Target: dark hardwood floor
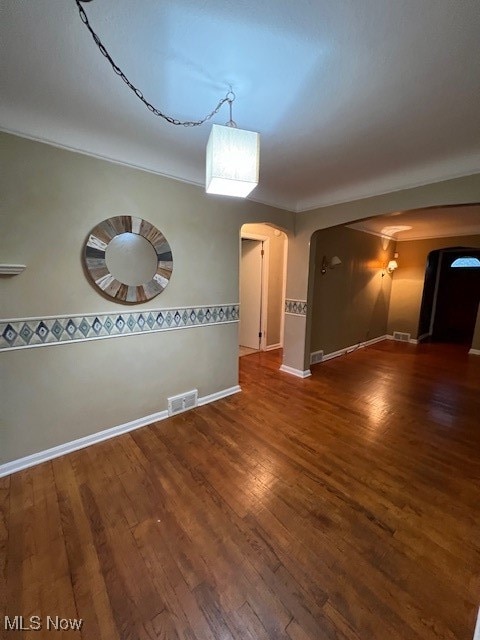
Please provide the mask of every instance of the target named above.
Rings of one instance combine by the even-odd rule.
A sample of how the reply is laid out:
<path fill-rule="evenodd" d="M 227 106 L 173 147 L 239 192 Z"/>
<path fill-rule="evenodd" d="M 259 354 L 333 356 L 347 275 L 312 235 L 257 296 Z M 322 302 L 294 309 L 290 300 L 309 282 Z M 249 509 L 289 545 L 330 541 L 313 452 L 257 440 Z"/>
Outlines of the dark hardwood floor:
<path fill-rule="evenodd" d="M 279 372 L 280 353 L 260 353 L 240 358 L 242 393 L 0 480 L 0 546 L 2 561 L 1 616 L 34 615 L 84 619 L 81 632 L 8 632 L 11 638 L 44 638 L 206 640 L 472 640 L 480 593 L 480 358 L 443 345 L 412 346 L 385 342 L 314 367 L 312 379 L 301 380 Z"/>

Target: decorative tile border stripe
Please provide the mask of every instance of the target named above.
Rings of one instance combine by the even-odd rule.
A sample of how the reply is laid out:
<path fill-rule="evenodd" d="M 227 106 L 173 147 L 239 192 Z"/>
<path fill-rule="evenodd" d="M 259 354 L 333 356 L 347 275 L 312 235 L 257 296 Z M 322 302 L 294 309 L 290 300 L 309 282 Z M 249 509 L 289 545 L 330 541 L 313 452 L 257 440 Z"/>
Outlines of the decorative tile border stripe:
<path fill-rule="evenodd" d="M 141 310 L 143 311 L 63 316 L 59 317 L 0 320 L 0 350 L 7 350 L 27 348 L 121 336 L 235 322 L 239 320 L 239 304 L 234 304 L 195 307 L 185 307 L 173 309 Z"/>
<path fill-rule="evenodd" d="M 302 300 L 297 300 L 285 299 L 285 313 L 295 315 L 306 315 L 307 311 L 307 302 Z"/>

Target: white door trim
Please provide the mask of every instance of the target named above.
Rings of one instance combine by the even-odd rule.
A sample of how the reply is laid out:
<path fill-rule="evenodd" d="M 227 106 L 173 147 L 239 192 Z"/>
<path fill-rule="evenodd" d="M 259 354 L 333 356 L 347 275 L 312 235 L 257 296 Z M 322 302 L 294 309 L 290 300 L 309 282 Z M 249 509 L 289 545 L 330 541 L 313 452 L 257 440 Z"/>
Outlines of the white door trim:
<path fill-rule="evenodd" d="M 240 237 L 240 246 L 242 239 L 245 239 L 261 241 L 263 245 L 262 276 L 261 307 L 261 315 L 260 320 L 262 336 L 260 342 L 260 348 L 263 352 L 267 350 L 267 329 L 268 307 L 268 290 L 269 280 L 268 282 L 269 264 L 270 238 L 267 236 L 245 232 L 241 232 Z M 240 262 L 241 260 L 241 250 L 240 252 Z"/>
<path fill-rule="evenodd" d="M 282 278 L 283 276 L 282 298 L 281 315 L 280 338 L 280 347 L 283 348 L 284 346 L 285 315 L 284 311 L 285 309 L 287 275 L 288 245 L 289 241 L 287 234 L 282 232 L 284 236 L 284 244 L 283 267 L 283 271 Z"/>

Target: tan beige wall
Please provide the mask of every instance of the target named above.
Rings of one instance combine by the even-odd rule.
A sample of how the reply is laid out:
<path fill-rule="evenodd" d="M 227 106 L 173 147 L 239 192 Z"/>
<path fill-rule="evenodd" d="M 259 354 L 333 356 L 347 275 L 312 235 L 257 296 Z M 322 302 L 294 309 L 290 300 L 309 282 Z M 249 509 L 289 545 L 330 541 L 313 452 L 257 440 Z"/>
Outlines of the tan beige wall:
<path fill-rule="evenodd" d="M 379 237 L 343 227 L 335 227 L 317 232 L 314 237 L 315 247 L 314 279 L 311 299 L 312 309 L 311 332 L 311 352 L 323 350 L 325 355 L 333 352 L 386 334 L 390 294 L 392 281 L 391 276 L 385 273 L 384 267 L 393 254 L 395 248 L 392 242 L 387 243 Z M 332 269 L 328 269 L 325 275 L 320 274 L 323 256 L 330 258 L 336 254 L 342 261 L 341 265 Z"/>
<path fill-rule="evenodd" d="M 281 327 L 284 308 L 284 273 L 285 251 L 287 239 L 286 235 L 270 226 L 265 224 L 247 224 L 242 227 L 242 233 L 247 233 L 269 237 L 269 263 L 268 282 L 267 305 L 267 316 L 266 343 L 267 347 L 281 344 Z"/>
<path fill-rule="evenodd" d="M 418 328 L 423 291 L 427 258 L 428 254 L 434 250 L 450 247 L 480 247 L 480 235 L 432 239 L 397 242 L 397 250 L 399 254 L 398 262 L 399 268 L 394 272 L 393 279 L 388 324 L 388 331 L 391 335 L 395 331 L 410 333 L 415 340 L 418 336 Z"/>
<path fill-rule="evenodd" d="M 16 318 L 133 310 L 100 296 L 84 276 L 81 260 L 82 246 L 89 231 L 100 221 L 113 215 L 128 214 L 144 217 L 165 233 L 174 254 L 174 272 L 166 290 L 150 302 L 135 306 L 135 310 L 238 302 L 239 231 L 242 223 L 268 221 L 290 231 L 293 227 L 293 214 L 249 201 L 207 196 L 201 188 L 6 134 L 0 134 L 1 170 L 0 174 L 1 214 L 0 254 L 2 263 L 25 263 L 28 269 L 19 276 L 0 278 L 1 318 Z M 238 384 L 238 324 L 229 324 L 45 347 L 0 353 L 2 414 L 0 464 L 166 409 L 166 397 L 197 387 L 201 397 Z"/>

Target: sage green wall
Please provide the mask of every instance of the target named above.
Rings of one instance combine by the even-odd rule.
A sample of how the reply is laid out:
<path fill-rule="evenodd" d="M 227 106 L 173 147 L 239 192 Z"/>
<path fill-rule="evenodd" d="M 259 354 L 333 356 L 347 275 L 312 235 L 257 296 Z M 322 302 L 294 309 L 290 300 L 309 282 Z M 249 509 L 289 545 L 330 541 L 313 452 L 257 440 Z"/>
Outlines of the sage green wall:
<path fill-rule="evenodd" d="M 277 236 L 278 231 L 269 225 L 261 224 L 247 224 L 242 227 L 242 232 L 266 236 L 269 238 L 269 261 L 268 284 L 266 341 L 267 347 L 278 345 L 281 343 L 282 320 L 284 312 L 284 270 L 286 235 L 282 232 Z"/>
<path fill-rule="evenodd" d="M 311 337 L 311 352 L 323 350 L 325 355 L 368 340 L 385 335 L 387 331 L 388 310 L 392 281 L 391 276 L 385 273 L 384 267 L 393 254 L 395 248 L 394 243 L 383 240 L 379 237 L 344 227 L 335 227 L 317 232 L 312 240 L 315 244 L 314 251 L 314 277 L 311 298 L 312 310 Z M 339 256 L 343 263 L 333 269 L 328 269 L 325 275 L 320 274 L 323 257 Z"/>
<path fill-rule="evenodd" d="M 394 272 L 388 322 L 388 331 L 391 335 L 395 331 L 410 333 L 412 338 L 417 338 L 427 259 L 428 254 L 434 250 L 450 247 L 480 247 L 480 235 L 473 235 L 397 242 L 397 250 L 399 254 L 398 262 L 399 268 Z"/>
<path fill-rule="evenodd" d="M 101 219 L 127 213 L 145 218 L 165 233 L 174 254 L 174 271 L 167 289 L 158 297 L 133 309 L 238 303 L 239 232 L 244 222 L 271 222 L 288 231 L 293 228 L 293 214 L 249 201 L 207 196 L 201 188 L 6 134 L 0 134 L 1 172 L 0 176 L 1 208 L 0 260 L 4 263 L 25 263 L 28 269 L 19 276 L 0 278 L 1 318 L 11 318 L 123 311 L 126 307 L 100 296 L 83 274 L 80 254 L 87 234 Z M 59 345 L 0 353 L 2 414 L 0 464 L 166 409 L 166 397 L 198 387 L 200 397 L 234 386 L 238 381 L 238 324 L 230 324 Z"/>

